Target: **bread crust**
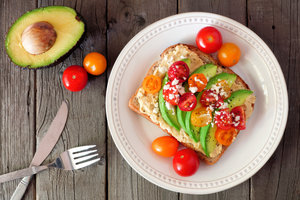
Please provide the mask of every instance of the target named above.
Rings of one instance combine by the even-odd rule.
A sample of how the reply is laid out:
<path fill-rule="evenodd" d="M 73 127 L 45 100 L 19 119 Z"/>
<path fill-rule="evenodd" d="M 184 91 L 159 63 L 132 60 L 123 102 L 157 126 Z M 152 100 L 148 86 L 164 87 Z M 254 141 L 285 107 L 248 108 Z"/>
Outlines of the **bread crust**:
<path fill-rule="evenodd" d="M 184 45 L 188 47 L 188 49 L 194 52 L 203 60 L 204 64 L 206 64 L 210 63 L 215 64 L 218 66 L 218 70 L 220 70 L 227 73 L 236 74 L 237 76 L 236 82 L 237 82 L 242 85 L 244 89 L 249 89 L 248 85 L 244 82 L 242 78 L 231 70 L 231 69 L 224 67 L 223 67 L 212 57 L 202 52 L 196 47 L 191 45 L 179 43 L 171 46 L 164 50 L 162 54 L 161 53 L 161 58 L 170 50 L 174 48 L 179 45 Z M 147 119 L 151 122 L 159 127 L 165 132 L 170 135 L 173 136 L 167 129 L 163 129 L 159 124 L 152 121 L 150 117 L 146 114 L 141 112 L 139 108 L 139 104 L 137 101 L 136 97 L 139 90 L 142 86 L 140 86 L 136 91 L 134 95 L 129 99 L 129 101 L 128 105 L 130 109 Z M 202 153 L 197 149 L 190 143 L 185 143 L 181 142 L 181 144 L 188 148 L 195 150 L 201 160 L 210 165 L 212 165 L 216 163 L 221 157 L 228 147 L 223 145 L 222 144 L 222 149 L 220 153 L 215 157 L 212 158 L 208 157 Z M 147 73 L 146 76 L 153 74 L 155 68 L 159 66 L 159 61 L 156 61 L 150 68 Z M 254 101 L 251 105 L 253 109 L 254 107 Z"/>

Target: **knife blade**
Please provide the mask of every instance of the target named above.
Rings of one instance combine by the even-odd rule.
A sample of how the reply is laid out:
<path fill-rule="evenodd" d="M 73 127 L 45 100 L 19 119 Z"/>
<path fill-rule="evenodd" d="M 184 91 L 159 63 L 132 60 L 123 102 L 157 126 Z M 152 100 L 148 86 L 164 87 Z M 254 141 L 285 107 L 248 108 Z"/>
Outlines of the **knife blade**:
<path fill-rule="evenodd" d="M 42 139 L 39 143 L 38 147 L 30 165 L 31 166 L 39 166 L 46 158 L 50 153 L 54 147 L 58 140 L 65 126 L 66 120 L 67 122 L 68 111 L 68 107 L 67 102 L 63 101 L 55 117 L 51 123 L 49 128 Z M 31 176 L 27 176 L 29 177 L 24 177 L 19 184 L 13 194 L 10 200 L 21 200 L 21 199 L 25 192 L 28 186 L 31 179 Z"/>

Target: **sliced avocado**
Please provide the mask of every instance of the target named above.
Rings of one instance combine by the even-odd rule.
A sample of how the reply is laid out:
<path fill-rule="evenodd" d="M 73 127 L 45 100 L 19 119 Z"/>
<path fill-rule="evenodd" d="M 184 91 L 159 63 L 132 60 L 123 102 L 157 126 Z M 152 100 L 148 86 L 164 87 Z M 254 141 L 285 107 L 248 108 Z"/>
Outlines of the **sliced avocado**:
<path fill-rule="evenodd" d="M 191 75 L 198 73 L 200 73 L 204 74 L 207 79 L 209 79 L 214 76 L 216 75 L 217 67 L 216 65 L 210 64 L 207 64 L 203 65 L 196 69 Z"/>
<path fill-rule="evenodd" d="M 235 81 L 237 77 L 237 75 L 233 74 L 225 73 L 221 73 L 219 74 L 218 74 L 213 77 L 209 80 L 205 89 L 209 89 L 215 84 L 219 81 L 221 80 L 225 80 L 229 83 L 228 84 L 230 88 Z"/>
<path fill-rule="evenodd" d="M 217 141 L 215 137 L 215 133 L 217 129 L 217 126 L 215 125 L 212 127 L 211 125 L 210 128 L 209 127 L 208 132 L 206 138 L 206 154 L 209 158 L 210 156 L 210 155 L 214 150 L 216 147 Z"/>
<path fill-rule="evenodd" d="M 187 131 L 185 124 L 186 112 L 179 109 L 179 108 L 177 105 L 176 111 L 177 115 L 177 119 L 180 125 L 183 129 L 186 133 Z"/>
<path fill-rule="evenodd" d="M 181 61 L 185 62 L 188 66 L 189 68 L 191 63 L 191 62 L 189 58 L 185 58 L 181 60 Z"/>
<path fill-rule="evenodd" d="M 7 53 L 11 60 L 17 65 L 22 67 L 37 68 L 52 64 L 72 49 L 80 39 L 84 32 L 85 28 L 85 24 L 80 19 L 75 10 L 71 8 L 63 6 L 48 6 L 50 7 L 39 8 L 28 12 L 21 16 L 11 27 L 8 32 L 5 43 Z"/>
<path fill-rule="evenodd" d="M 177 120 L 176 110 L 174 106 L 174 110 L 168 110 L 166 106 L 166 102 L 163 97 L 163 87 L 168 81 L 168 76 L 166 73 L 166 75 L 162 82 L 162 87 L 159 93 L 159 107 L 162 117 L 169 125 L 173 127 L 177 130 L 179 131 L 180 129 L 180 125 Z"/>
<path fill-rule="evenodd" d="M 227 99 L 224 101 L 228 103 L 228 106 L 229 110 L 230 110 L 235 107 L 243 105 L 248 96 L 250 96 L 253 92 L 254 91 L 244 89 L 240 89 L 242 90 L 239 90 L 232 92 L 231 96 Z"/>
<path fill-rule="evenodd" d="M 209 157 L 209 155 L 207 151 L 207 145 L 206 141 L 207 135 L 209 131 L 211 124 L 208 125 L 204 127 L 201 127 L 200 132 L 200 142 L 203 149 L 206 155 Z"/>
<path fill-rule="evenodd" d="M 185 123 L 186 131 L 191 138 L 196 142 L 199 142 L 200 138 L 200 128 L 202 127 L 197 127 L 192 125 L 191 121 L 191 117 L 192 111 L 188 111 L 190 112 L 186 112 Z M 200 107 L 200 104 L 198 103 L 202 94 L 202 92 L 200 92 L 199 94 L 198 92 L 197 99 L 197 104 L 195 108 L 196 109 Z"/>

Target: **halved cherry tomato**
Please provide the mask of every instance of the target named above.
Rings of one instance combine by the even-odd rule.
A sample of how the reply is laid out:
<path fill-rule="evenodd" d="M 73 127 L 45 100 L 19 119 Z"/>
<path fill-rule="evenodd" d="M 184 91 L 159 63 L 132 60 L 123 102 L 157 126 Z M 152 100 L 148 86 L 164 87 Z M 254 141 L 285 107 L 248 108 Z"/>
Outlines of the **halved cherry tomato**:
<path fill-rule="evenodd" d="M 218 127 L 215 133 L 215 137 L 217 141 L 221 144 L 225 146 L 229 146 L 233 141 L 234 139 L 237 135 L 237 130 L 235 128 L 231 127 L 230 129 L 226 130 L 219 128 Z"/>
<path fill-rule="evenodd" d="M 241 106 L 237 106 L 232 109 L 230 113 L 232 117 L 232 126 L 235 128 L 239 130 L 244 130 L 246 127 L 246 118 L 244 110 Z"/>
<path fill-rule="evenodd" d="M 218 95 L 219 94 L 223 99 L 226 99 L 230 97 L 231 95 L 231 89 L 227 81 L 225 80 L 221 80 L 216 83 L 216 88 L 218 88 L 218 91 L 216 91 Z"/>
<path fill-rule="evenodd" d="M 207 80 L 204 74 L 202 74 L 196 73 L 189 77 L 188 82 L 188 84 L 190 88 L 192 87 L 196 87 L 198 88 L 197 92 L 201 92 L 206 86 L 207 84 Z"/>
<path fill-rule="evenodd" d="M 185 93 L 180 97 L 178 105 L 179 109 L 183 111 L 189 111 L 193 110 L 196 106 L 197 104 L 197 100 L 196 96 L 192 93 L 190 92 L 186 92 L 188 93 Z"/>
<path fill-rule="evenodd" d="M 222 38 L 221 34 L 216 28 L 208 26 L 200 30 L 197 35 L 196 39 L 196 43 L 199 49 L 204 52 L 209 54 L 217 51 L 221 48 L 222 44 Z"/>
<path fill-rule="evenodd" d="M 241 54 L 240 50 L 238 46 L 232 43 L 224 43 L 218 52 L 218 58 L 220 62 L 223 66 L 230 67 L 238 63 Z"/>
<path fill-rule="evenodd" d="M 88 79 L 88 75 L 86 71 L 83 67 L 76 65 L 72 65 L 65 69 L 63 73 L 62 80 L 65 87 L 67 89 L 73 92 L 76 92 L 81 90 L 86 86 Z"/>
<path fill-rule="evenodd" d="M 228 108 L 226 108 L 219 111 L 216 111 L 214 117 L 215 124 L 216 124 L 218 128 L 226 130 L 230 129 L 232 124 L 232 119 Z"/>
<path fill-rule="evenodd" d="M 188 149 L 182 149 L 176 153 L 173 159 L 173 167 L 176 173 L 180 175 L 181 176 L 190 176 L 194 174 L 197 170 L 199 167 L 200 162 L 198 157 L 194 150 Z"/>
<path fill-rule="evenodd" d="M 221 99 L 220 95 L 216 94 L 217 93 L 213 90 L 209 89 L 210 90 L 205 90 L 202 94 L 201 99 L 200 97 L 200 102 L 203 106 L 207 106 L 211 105 L 216 104 L 217 101 Z"/>
<path fill-rule="evenodd" d="M 88 54 L 87 54 L 84 59 L 83 64 L 84 67 L 89 74 L 95 75 L 99 75 L 103 73 L 106 70 L 107 64 L 106 58 L 101 54 L 96 52 L 92 52 Z"/>
<path fill-rule="evenodd" d="M 177 149 L 179 145 L 179 143 L 174 137 L 170 136 L 161 136 L 163 137 L 156 138 L 152 143 L 152 150 L 157 154 L 164 157 L 170 157 L 174 156 L 177 151 Z"/>
<path fill-rule="evenodd" d="M 168 75 L 169 79 L 170 80 L 172 81 L 176 79 L 178 81 L 177 84 L 180 83 L 184 82 L 188 79 L 189 75 L 189 68 L 187 64 L 185 62 L 181 61 L 175 61 L 170 67 L 168 71 Z"/>
<path fill-rule="evenodd" d="M 203 127 L 209 124 L 212 120 L 212 114 L 211 110 L 207 109 L 205 108 L 207 107 L 200 107 L 200 108 L 193 110 L 191 116 L 191 121 L 192 125 L 196 126 L 197 127 Z"/>
<path fill-rule="evenodd" d="M 163 88 L 163 96 L 166 101 L 173 105 L 177 105 L 179 101 L 179 97 L 180 97 L 177 85 L 173 85 L 170 81 L 166 83 Z"/>
<path fill-rule="evenodd" d="M 152 94 L 156 93 L 160 90 L 161 86 L 161 81 L 160 77 L 154 75 L 150 75 L 146 77 L 145 78 L 142 85 L 143 88 L 147 93 Z"/>

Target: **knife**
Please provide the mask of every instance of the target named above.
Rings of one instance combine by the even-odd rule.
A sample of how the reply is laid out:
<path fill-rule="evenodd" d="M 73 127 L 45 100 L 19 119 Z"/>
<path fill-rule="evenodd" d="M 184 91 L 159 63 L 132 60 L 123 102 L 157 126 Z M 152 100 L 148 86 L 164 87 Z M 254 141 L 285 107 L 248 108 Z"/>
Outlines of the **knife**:
<path fill-rule="evenodd" d="M 63 101 L 57 113 L 48 130 L 44 136 L 39 144 L 30 166 L 39 166 L 46 158 L 50 153 L 54 147 L 58 140 L 64 128 L 67 119 L 68 113 L 68 109 L 67 102 Z M 17 187 L 12 196 L 10 200 L 21 200 L 21 199 L 25 192 L 28 186 L 32 176 L 28 176 L 23 178 Z"/>

